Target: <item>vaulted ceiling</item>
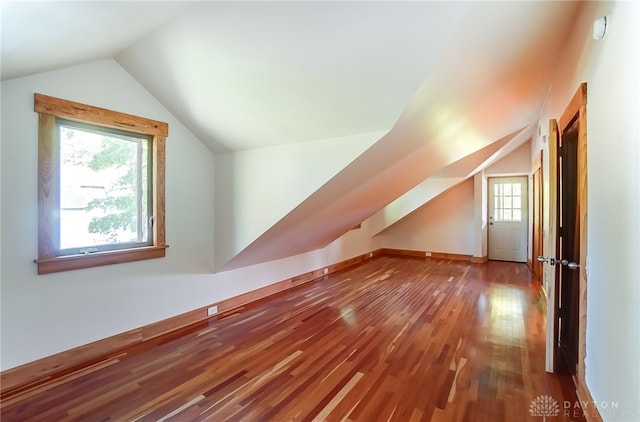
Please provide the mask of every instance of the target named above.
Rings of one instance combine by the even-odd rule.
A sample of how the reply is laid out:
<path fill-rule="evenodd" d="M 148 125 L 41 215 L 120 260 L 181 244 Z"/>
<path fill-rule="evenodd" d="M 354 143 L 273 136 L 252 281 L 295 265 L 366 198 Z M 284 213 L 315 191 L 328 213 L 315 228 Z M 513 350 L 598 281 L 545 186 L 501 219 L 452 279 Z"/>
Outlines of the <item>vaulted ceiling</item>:
<path fill-rule="evenodd" d="M 245 265 L 321 247 L 445 168 L 500 141 L 499 149 L 533 134 L 564 39 L 579 8 L 579 2 L 514 1 L 510 2 L 147 2 L 10 2 L 2 3 L 2 80 L 105 58 L 114 58 L 213 152 L 221 153 L 374 132 L 388 133 L 290 213 L 235 256 L 236 265 Z M 470 170 L 479 166 L 476 159 L 468 159 Z"/>

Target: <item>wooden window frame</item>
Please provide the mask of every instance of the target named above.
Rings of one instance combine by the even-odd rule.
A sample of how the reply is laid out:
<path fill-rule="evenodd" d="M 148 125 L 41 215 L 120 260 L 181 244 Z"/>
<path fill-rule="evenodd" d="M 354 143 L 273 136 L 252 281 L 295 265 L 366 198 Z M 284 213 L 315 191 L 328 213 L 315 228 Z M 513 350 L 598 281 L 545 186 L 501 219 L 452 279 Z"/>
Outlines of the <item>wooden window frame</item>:
<path fill-rule="evenodd" d="M 35 261 L 38 267 L 38 274 L 44 274 L 128 262 L 165 257 L 165 235 L 165 144 L 168 133 L 168 124 L 161 122 L 35 93 L 34 98 L 34 111 L 39 114 L 38 153 L 38 257 Z M 100 127 L 119 129 L 150 136 L 151 140 L 152 166 L 152 212 L 154 217 L 153 232 L 153 244 L 149 246 L 98 252 L 86 254 L 59 256 L 57 252 L 59 246 L 60 202 L 60 151 L 56 125 L 57 118 L 81 122 Z"/>

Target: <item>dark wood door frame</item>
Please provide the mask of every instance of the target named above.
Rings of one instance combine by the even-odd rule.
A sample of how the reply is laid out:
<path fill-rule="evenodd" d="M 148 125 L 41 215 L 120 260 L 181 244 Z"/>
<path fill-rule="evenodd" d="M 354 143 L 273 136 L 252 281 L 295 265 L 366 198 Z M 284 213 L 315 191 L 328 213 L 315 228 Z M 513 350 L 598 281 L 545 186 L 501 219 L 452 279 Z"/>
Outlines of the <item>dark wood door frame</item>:
<path fill-rule="evenodd" d="M 579 231 L 576 245 L 579 249 L 579 255 L 578 326 L 578 361 L 574 381 L 579 393 L 583 391 L 583 396 L 588 395 L 585 380 L 586 335 L 587 277 L 586 267 L 587 239 L 587 129 L 586 124 L 587 86 L 584 82 L 578 89 L 564 112 L 558 121 L 550 120 L 549 153 L 549 224 L 548 253 L 550 257 L 560 257 L 557 226 L 559 209 L 557 205 L 558 181 L 557 157 L 560 134 L 576 122 L 578 127 L 577 152 L 577 218 L 579 222 Z M 558 342 L 559 280 L 560 264 L 550 269 L 550 304 L 547 317 L 548 321 L 547 349 L 547 370 L 555 372 L 559 369 L 560 356 L 557 346 Z"/>
<path fill-rule="evenodd" d="M 579 119 L 574 119 L 570 125 L 561 132 L 560 139 L 560 150 L 558 166 L 559 172 L 558 178 L 559 186 L 558 208 L 559 226 L 559 232 L 556 257 L 574 263 L 580 263 L 580 247 L 579 242 L 580 228 L 579 211 L 581 207 L 578 201 L 578 169 L 577 163 L 578 155 Z M 566 264 L 560 265 L 556 264 L 556 283 L 560 292 L 559 305 L 559 324 L 558 345 L 564 368 L 572 375 L 577 375 L 579 331 L 579 271 L 572 269 Z"/>

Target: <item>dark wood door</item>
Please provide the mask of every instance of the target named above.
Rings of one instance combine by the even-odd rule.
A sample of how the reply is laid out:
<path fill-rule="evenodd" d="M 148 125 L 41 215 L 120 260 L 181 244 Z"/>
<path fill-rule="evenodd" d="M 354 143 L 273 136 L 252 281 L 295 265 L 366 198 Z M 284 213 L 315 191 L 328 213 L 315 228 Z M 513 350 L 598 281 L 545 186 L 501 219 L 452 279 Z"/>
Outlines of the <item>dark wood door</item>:
<path fill-rule="evenodd" d="M 578 195 L 578 126 L 576 121 L 564 130 L 560 137 L 560 144 L 558 150 L 558 214 L 559 218 L 558 241 L 559 258 L 561 262 L 558 266 L 559 307 L 558 324 L 558 345 L 565 368 L 572 374 L 576 373 L 578 358 L 579 326 L 579 288 L 580 284 L 579 271 L 567 264 L 580 262 L 580 227 Z"/>
<path fill-rule="evenodd" d="M 580 383 L 585 384 L 586 327 L 587 287 L 586 254 L 587 248 L 587 131 L 586 126 L 587 84 L 582 83 L 571 100 L 559 120 L 551 119 L 549 123 L 549 212 L 548 241 L 545 245 L 545 282 L 549 289 L 549 300 L 547 326 L 547 334 L 546 369 L 551 372 L 566 371 L 576 375 L 573 379 Z"/>

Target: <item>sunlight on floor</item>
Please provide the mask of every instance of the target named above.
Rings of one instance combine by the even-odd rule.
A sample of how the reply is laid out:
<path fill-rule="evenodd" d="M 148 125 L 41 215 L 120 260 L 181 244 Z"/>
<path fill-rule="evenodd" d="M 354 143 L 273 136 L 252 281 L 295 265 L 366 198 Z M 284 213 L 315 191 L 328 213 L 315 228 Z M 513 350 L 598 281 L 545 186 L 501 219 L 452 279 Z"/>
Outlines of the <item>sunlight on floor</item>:
<path fill-rule="evenodd" d="M 502 285 L 496 286 L 490 291 L 488 299 L 490 311 L 489 331 L 493 341 L 502 344 L 509 344 L 514 342 L 518 342 L 525 337 L 524 329 L 523 302 L 524 298 L 521 289 Z"/>

